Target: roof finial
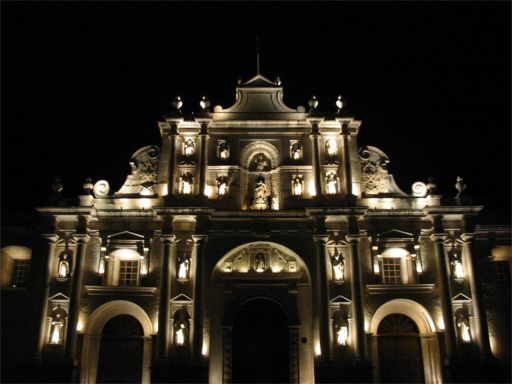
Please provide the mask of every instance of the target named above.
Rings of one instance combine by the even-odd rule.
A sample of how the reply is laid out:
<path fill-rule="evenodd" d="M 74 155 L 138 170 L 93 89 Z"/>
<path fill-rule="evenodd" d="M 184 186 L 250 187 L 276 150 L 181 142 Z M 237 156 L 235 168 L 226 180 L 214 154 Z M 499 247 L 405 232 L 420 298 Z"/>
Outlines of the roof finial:
<path fill-rule="evenodd" d="M 259 37 L 260 36 L 256 35 L 256 49 L 257 69 L 257 75 L 260 75 L 260 57 L 259 52 L 260 46 L 259 41 Z"/>

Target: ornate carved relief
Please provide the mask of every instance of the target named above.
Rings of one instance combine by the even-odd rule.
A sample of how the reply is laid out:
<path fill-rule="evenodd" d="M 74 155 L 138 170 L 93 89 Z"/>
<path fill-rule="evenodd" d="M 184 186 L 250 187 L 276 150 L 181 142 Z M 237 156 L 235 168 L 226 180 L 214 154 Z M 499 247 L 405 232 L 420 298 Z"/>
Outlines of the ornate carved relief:
<path fill-rule="evenodd" d="M 277 273 L 284 272 L 293 273 L 298 271 L 298 265 L 297 260 L 293 257 L 282 254 L 279 250 L 267 244 L 254 244 L 245 248 L 233 256 L 225 260 L 222 268 L 224 272 L 229 273 L 233 272 L 244 273 Z"/>
<path fill-rule="evenodd" d="M 390 161 L 387 155 L 378 148 L 369 146 L 365 146 L 360 148 L 359 152 L 361 160 L 362 173 L 361 178 L 361 186 L 363 194 L 368 195 L 373 195 L 393 193 L 405 196 L 406 194 L 398 188 L 394 181 L 392 176 L 388 172 L 387 166 Z"/>
<path fill-rule="evenodd" d="M 159 158 L 159 148 L 155 146 L 146 146 L 135 152 L 130 159 L 131 173 L 127 178 L 120 190 L 115 194 L 130 194 L 151 195 L 155 194 L 154 185 L 156 184 L 158 160 Z"/>

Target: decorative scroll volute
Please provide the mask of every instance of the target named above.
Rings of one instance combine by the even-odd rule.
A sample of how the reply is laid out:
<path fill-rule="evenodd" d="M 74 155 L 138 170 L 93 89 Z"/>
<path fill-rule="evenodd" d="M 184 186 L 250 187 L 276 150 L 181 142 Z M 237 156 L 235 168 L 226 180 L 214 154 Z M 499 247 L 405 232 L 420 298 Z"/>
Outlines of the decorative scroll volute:
<path fill-rule="evenodd" d="M 131 175 L 128 175 L 126 180 L 120 190 L 115 194 L 128 194 L 153 195 L 155 192 L 153 188 L 156 182 L 157 174 L 157 169 L 159 157 L 159 148 L 156 146 L 146 146 L 136 151 L 130 159 Z"/>

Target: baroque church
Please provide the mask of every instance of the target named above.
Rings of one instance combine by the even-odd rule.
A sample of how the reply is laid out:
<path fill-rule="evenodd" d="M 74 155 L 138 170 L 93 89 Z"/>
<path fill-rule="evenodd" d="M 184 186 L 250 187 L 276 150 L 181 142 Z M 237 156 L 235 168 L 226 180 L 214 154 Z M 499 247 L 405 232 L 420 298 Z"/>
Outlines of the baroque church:
<path fill-rule="evenodd" d="M 330 113 L 319 113 L 317 99 L 313 96 L 305 107 L 290 108 L 283 103 L 283 87 L 278 77 L 274 82 L 259 73 L 246 82 L 238 81 L 234 106 L 211 108 L 207 97 L 202 97 L 193 116 L 182 112 L 183 101 L 176 96 L 172 111 L 157 123 L 163 142 L 138 149 L 129 160 L 131 170 L 120 190 L 112 190 L 107 180 L 86 180 L 75 203 L 61 198 L 62 182 L 55 180 L 53 201 L 37 210 L 41 220 L 32 236 L 22 231 L 4 231 L 2 254 L 2 360 L 4 381 L 80 382 L 85 384 L 120 382 L 262 383 L 425 382 L 510 381 L 510 266 L 512 258 L 510 226 L 478 225 L 480 210 L 465 193 L 465 181 L 458 177 L 452 197 L 438 195 L 433 180 L 416 182 L 407 191 L 398 187 L 389 171 L 390 158 L 379 147 L 357 143 L 361 121 L 345 114 L 343 98 L 336 100 Z"/>

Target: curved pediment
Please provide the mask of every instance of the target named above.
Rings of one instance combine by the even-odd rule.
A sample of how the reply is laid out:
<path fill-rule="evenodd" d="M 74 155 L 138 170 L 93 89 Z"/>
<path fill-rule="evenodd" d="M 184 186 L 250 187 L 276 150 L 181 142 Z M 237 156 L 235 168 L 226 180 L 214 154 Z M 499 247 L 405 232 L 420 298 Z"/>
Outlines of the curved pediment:
<path fill-rule="evenodd" d="M 285 105 L 283 101 L 283 90 L 282 86 L 275 84 L 265 77 L 259 74 L 236 88 L 236 101 L 231 107 L 224 109 L 219 105 L 214 108 L 213 121 L 226 120 L 256 120 L 273 119 L 300 120 L 305 119 L 305 114 L 303 108 L 292 109 Z"/>

